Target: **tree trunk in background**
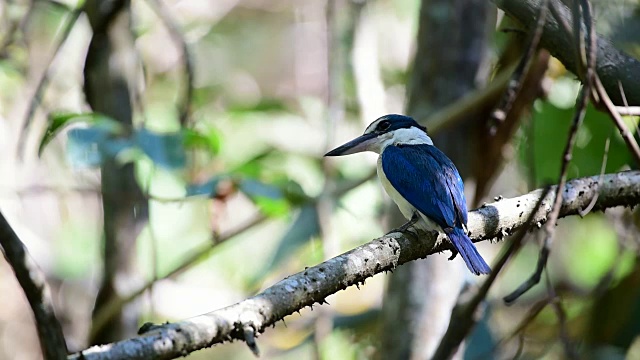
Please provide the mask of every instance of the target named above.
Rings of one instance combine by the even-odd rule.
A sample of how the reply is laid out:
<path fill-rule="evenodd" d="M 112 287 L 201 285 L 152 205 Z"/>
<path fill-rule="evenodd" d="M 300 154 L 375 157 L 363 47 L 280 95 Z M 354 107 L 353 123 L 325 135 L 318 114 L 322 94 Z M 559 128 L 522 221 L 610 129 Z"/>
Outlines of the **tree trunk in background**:
<path fill-rule="evenodd" d="M 421 5 L 416 55 L 408 89 L 407 114 L 414 116 L 419 113 L 421 117 L 448 104 L 485 83 L 488 72 L 484 61 L 487 54 L 487 44 L 489 35 L 493 28 L 488 24 L 495 10 L 489 2 L 481 0 L 423 0 Z M 451 311 L 460 292 L 468 271 L 459 256 L 453 261 L 448 261 L 445 254 L 407 264 L 397 269 L 389 278 L 383 311 L 381 359 L 427 359 L 431 357 L 448 325 Z M 472 174 L 471 154 L 475 151 L 473 137 L 475 117 L 470 117 L 432 137 L 435 145 L 449 156 L 456 165 L 467 186 L 467 199 L 473 199 L 469 192 L 472 183 L 469 178 Z M 394 206 L 393 224 L 399 224 L 405 221 Z"/>
<path fill-rule="evenodd" d="M 85 80 L 84 88 L 87 100 L 93 111 L 107 115 L 131 129 L 133 114 L 129 79 L 136 79 L 136 66 L 133 39 L 130 28 L 129 0 L 88 0 L 85 9 L 94 32 L 86 59 L 84 72 Z M 148 216 L 147 203 L 135 179 L 133 165 L 119 165 L 114 161 L 106 161 L 101 165 L 104 230 L 104 269 L 102 281 L 93 312 L 94 316 L 101 311 L 106 304 L 123 295 L 125 289 L 131 286 L 136 280 L 133 265 L 136 251 L 135 242 L 140 230 L 146 223 Z M 130 303 L 101 329 L 92 329 L 90 343 L 95 344 L 112 342 L 135 334 L 138 324 L 138 307 Z"/>

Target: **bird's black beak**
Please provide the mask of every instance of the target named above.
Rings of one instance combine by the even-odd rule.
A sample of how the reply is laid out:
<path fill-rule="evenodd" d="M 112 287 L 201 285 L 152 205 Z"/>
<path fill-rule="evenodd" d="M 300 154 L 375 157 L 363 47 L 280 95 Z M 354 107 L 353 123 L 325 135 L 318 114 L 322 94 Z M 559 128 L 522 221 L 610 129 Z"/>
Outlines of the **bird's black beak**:
<path fill-rule="evenodd" d="M 330 151 L 323 156 L 340 156 L 352 154 L 369 150 L 371 144 L 376 141 L 377 134 L 373 133 L 369 133 L 360 136 Z"/>

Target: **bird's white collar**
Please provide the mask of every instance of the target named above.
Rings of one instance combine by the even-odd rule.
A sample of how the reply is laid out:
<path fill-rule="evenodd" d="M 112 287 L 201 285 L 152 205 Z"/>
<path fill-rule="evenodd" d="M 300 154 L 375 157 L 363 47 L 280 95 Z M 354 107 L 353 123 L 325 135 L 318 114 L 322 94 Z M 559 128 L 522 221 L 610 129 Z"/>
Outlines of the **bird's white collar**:
<path fill-rule="evenodd" d="M 415 145 L 422 144 L 433 145 L 432 139 L 423 131 L 415 127 L 411 127 L 409 128 L 404 128 L 395 130 L 381 135 L 377 137 L 377 141 L 371 145 L 370 150 L 380 154 L 387 146 L 392 145 L 404 144 L 409 145 Z"/>

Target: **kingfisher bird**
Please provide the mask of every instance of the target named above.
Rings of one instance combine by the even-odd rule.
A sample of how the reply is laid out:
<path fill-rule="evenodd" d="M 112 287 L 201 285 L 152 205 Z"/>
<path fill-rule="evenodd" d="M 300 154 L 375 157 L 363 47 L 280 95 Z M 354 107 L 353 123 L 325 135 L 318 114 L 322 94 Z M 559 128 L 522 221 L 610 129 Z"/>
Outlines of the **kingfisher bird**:
<path fill-rule="evenodd" d="M 324 156 L 339 156 L 368 151 L 372 151 L 379 154 L 377 165 L 377 173 L 386 192 L 397 205 L 402 213 L 409 221 L 398 230 L 403 231 L 414 225 L 425 230 L 437 230 L 445 233 L 455 249 L 451 259 L 459 252 L 470 271 L 477 275 L 490 273 L 490 269 L 466 233 L 467 209 L 463 182 L 454 164 L 445 154 L 435 147 L 425 128 L 410 117 L 396 114 L 390 114 L 378 118 L 369 125 L 362 135 L 328 152 Z"/>

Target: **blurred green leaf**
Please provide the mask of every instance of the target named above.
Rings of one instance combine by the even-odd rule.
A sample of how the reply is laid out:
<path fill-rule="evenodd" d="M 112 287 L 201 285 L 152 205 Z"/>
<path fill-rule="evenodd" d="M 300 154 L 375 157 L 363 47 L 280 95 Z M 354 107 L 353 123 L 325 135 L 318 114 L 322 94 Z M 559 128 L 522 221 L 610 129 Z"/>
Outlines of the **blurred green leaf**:
<path fill-rule="evenodd" d="M 593 1 L 595 13 L 599 14 L 596 29 L 597 32 L 602 34 L 608 38 L 616 47 L 624 51 L 637 59 L 640 59 L 640 8 L 637 1 L 633 2 L 619 1 Z M 636 6 L 629 6 L 634 2 Z"/>
<path fill-rule="evenodd" d="M 567 244 L 571 249 L 571 256 L 566 258 L 567 266 L 568 277 L 579 286 L 587 288 L 592 288 L 598 284 L 600 280 L 609 270 L 615 262 L 622 262 L 623 259 L 618 257 L 618 235 L 604 217 L 599 214 L 594 214 L 582 220 L 576 226 L 572 226 L 571 236 L 568 240 Z M 627 269 L 633 263 L 633 259 L 626 258 L 626 262 Z"/>
<path fill-rule="evenodd" d="M 276 200 L 282 199 L 284 197 L 282 192 L 278 186 L 269 185 L 254 179 L 242 179 L 238 184 L 241 191 L 250 197 L 253 198 L 261 197 Z"/>
<path fill-rule="evenodd" d="M 320 231 L 319 219 L 316 207 L 312 205 L 308 205 L 301 208 L 295 219 L 282 238 L 278 243 L 278 246 L 271 260 L 263 271 L 257 273 L 263 275 L 268 273 L 279 266 L 282 262 L 290 258 L 293 254 L 297 252 L 304 246 L 314 237 L 318 236 Z"/>
<path fill-rule="evenodd" d="M 532 167 L 535 174 L 536 185 L 541 185 L 558 180 L 562 156 L 567 139 L 569 130 L 574 114 L 573 108 L 564 109 L 556 107 L 547 101 L 542 101 L 536 104 L 533 119 L 533 134 L 529 133 L 527 137 L 521 142 L 520 151 L 522 163 Z M 596 175 L 600 173 L 606 139 L 611 138 L 607 164 L 605 172 L 612 172 L 617 171 L 625 165 L 631 163 L 631 157 L 624 142 L 619 133 L 607 115 L 589 106 L 582 126 L 577 135 L 577 139 L 568 173 L 569 178 Z M 533 151 L 533 164 L 529 163 L 528 151 Z"/>
<path fill-rule="evenodd" d="M 347 359 L 358 359 L 358 346 L 354 346 L 352 339 L 354 333 L 350 330 L 335 330 L 329 333 L 328 336 L 324 337 L 320 345 L 320 360 Z"/>
<path fill-rule="evenodd" d="M 142 151 L 158 166 L 169 169 L 178 169 L 183 168 L 186 164 L 186 156 L 184 143 L 182 134 L 178 132 L 168 133 L 155 133 L 143 128 L 135 131 L 135 141 Z"/>
<path fill-rule="evenodd" d="M 85 221 L 79 220 L 76 218 L 70 218 L 60 229 L 60 233 L 54 235 L 55 241 L 52 241 L 53 249 L 53 254 L 51 254 L 54 263 L 56 275 L 68 280 L 82 279 L 86 276 L 87 272 L 91 272 L 95 264 L 100 261 L 100 252 L 99 247 L 101 235 L 100 229 Z M 82 253 L 82 257 L 77 255 Z"/>
<path fill-rule="evenodd" d="M 277 181 L 276 184 L 281 190 L 284 196 L 288 201 L 291 205 L 299 206 L 309 202 L 311 200 L 309 196 L 305 193 L 301 185 L 295 181 L 288 178 L 282 181 Z"/>
<path fill-rule="evenodd" d="M 98 124 L 88 128 L 71 129 L 68 133 L 68 138 L 66 151 L 67 157 L 72 165 L 78 167 L 95 167 L 100 165 L 107 159 L 114 158 L 125 150 L 131 149 L 135 146 L 131 141 L 125 138 L 114 137 L 114 128 L 104 124 Z"/>
<path fill-rule="evenodd" d="M 272 217 L 286 216 L 290 210 L 290 205 L 282 190 L 278 186 L 264 183 L 258 180 L 245 178 L 240 180 L 237 187 L 252 200 L 260 209 L 265 215 Z"/>
<path fill-rule="evenodd" d="M 48 136 L 44 138 L 41 148 L 58 132 L 65 126 L 75 122 L 86 122 L 91 124 L 89 128 L 73 129 L 69 131 L 69 140 L 67 144 L 67 156 L 73 165 L 83 167 L 92 167 L 97 166 L 109 159 L 116 159 L 123 163 L 134 161 L 144 153 L 155 164 L 163 168 L 174 169 L 183 168 L 186 164 L 186 156 L 183 138 L 183 134 L 178 132 L 168 133 L 155 133 L 143 128 L 136 130 L 131 138 L 123 136 L 122 126 L 114 120 L 104 116 L 91 114 L 91 116 L 69 114 L 55 119 L 51 124 Z"/>
<path fill-rule="evenodd" d="M 640 322 L 636 320 L 640 317 L 640 266 L 636 259 L 635 263 L 630 271 L 622 278 L 597 297 L 593 306 L 590 317 L 586 342 L 592 344 L 610 344 L 620 348 L 627 349 L 640 334 Z M 632 259 L 636 257 L 635 251 L 631 255 Z"/>
<path fill-rule="evenodd" d="M 488 355 L 493 354 L 498 344 L 492 333 L 490 324 L 491 320 L 491 308 L 488 308 L 484 313 L 482 318 L 473 329 L 466 341 L 467 345 L 465 346 L 464 357 L 465 360 L 478 359 L 487 358 Z"/>
<path fill-rule="evenodd" d="M 217 194 L 217 188 L 219 183 L 223 180 L 228 179 L 229 175 L 223 174 L 221 175 L 217 175 L 212 178 L 204 183 L 200 184 L 191 184 L 187 186 L 187 196 L 193 196 L 206 195 L 210 197 L 215 197 Z"/>
<path fill-rule="evenodd" d="M 259 177 L 263 168 L 261 164 L 262 162 L 274 153 L 274 148 L 270 148 L 264 151 L 263 151 L 249 159 L 243 163 L 237 166 L 229 172 L 234 174 L 243 175 L 247 177 L 255 178 Z"/>
<path fill-rule="evenodd" d="M 104 115 L 96 113 L 56 113 L 58 114 L 53 114 L 49 117 L 48 126 L 39 144 L 38 154 L 40 157 L 44 149 L 58 133 L 68 126 L 77 123 L 84 123 L 92 125 L 98 125 L 100 129 L 114 134 L 122 132 L 122 126 L 116 121 Z"/>
<path fill-rule="evenodd" d="M 184 141 L 184 146 L 189 149 L 202 149 L 207 151 L 214 155 L 218 154 L 220 150 L 221 144 L 221 140 L 220 135 L 216 129 L 212 128 L 205 133 L 200 132 L 194 129 L 186 129 L 183 131 Z"/>
<path fill-rule="evenodd" d="M 233 113 L 260 112 L 264 113 L 267 112 L 286 111 L 287 109 L 285 102 L 279 99 L 271 98 L 261 98 L 257 103 L 249 105 L 237 104 L 233 104 L 229 106 L 228 111 L 229 113 Z"/>
<path fill-rule="evenodd" d="M 256 197 L 252 199 L 259 209 L 263 213 L 269 217 L 283 217 L 289 214 L 291 210 L 289 203 L 284 199 L 274 199 L 263 197 Z"/>
<path fill-rule="evenodd" d="M 383 80 L 385 84 L 393 85 L 397 85 L 406 84 L 409 80 L 410 74 L 407 69 L 395 68 L 384 68 L 382 71 Z"/>

